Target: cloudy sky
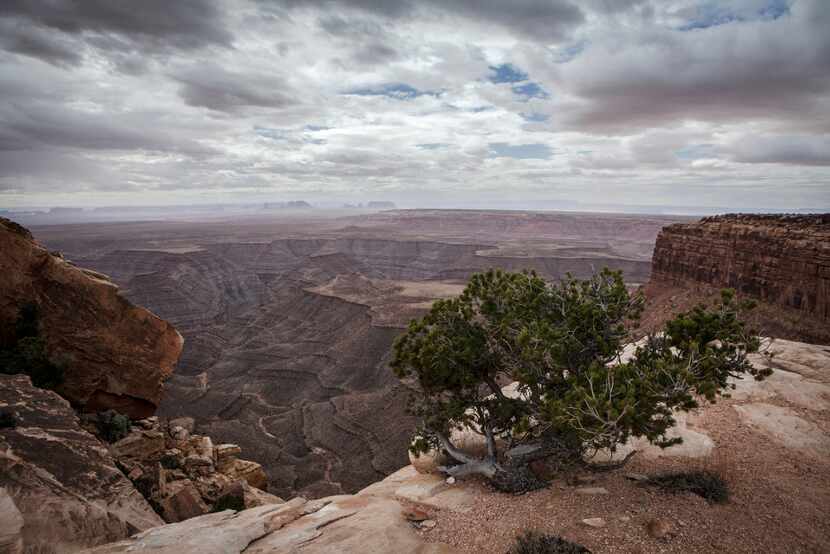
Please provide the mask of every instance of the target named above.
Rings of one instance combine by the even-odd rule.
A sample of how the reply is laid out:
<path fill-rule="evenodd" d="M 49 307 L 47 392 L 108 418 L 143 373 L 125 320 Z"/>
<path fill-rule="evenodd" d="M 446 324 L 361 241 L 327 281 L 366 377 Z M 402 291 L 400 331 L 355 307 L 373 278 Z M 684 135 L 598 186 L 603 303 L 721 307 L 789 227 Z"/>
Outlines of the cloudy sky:
<path fill-rule="evenodd" d="M 302 199 L 322 203 L 391 199 L 403 206 L 562 208 L 679 206 L 742 209 L 830 209 L 830 3 L 826 0 L 337 0 L 176 0 L 3 0 L 0 4 L 0 207 L 228 202 Z"/>

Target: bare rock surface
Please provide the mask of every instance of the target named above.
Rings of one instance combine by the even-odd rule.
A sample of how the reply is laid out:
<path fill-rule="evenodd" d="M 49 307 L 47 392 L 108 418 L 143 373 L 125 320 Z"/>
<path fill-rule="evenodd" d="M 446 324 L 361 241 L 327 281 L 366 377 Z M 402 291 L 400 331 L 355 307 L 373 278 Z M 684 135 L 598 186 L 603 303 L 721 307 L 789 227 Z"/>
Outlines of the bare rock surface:
<path fill-rule="evenodd" d="M 79 268 L 35 242 L 27 230 L 8 220 L 0 218 L 0 316 L 0 341 L 11 340 L 5 334 L 14 327 L 20 308 L 27 303 L 34 303 L 40 308 L 41 328 L 50 356 L 67 360 L 65 380 L 58 392 L 82 410 L 93 411 L 111 408 L 134 417 L 151 416 L 160 402 L 163 381 L 170 375 L 182 349 L 183 339 L 171 325 L 145 309 L 134 305 L 119 293 L 118 287 L 102 274 Z"/>
<path fill-rule="evenodd" d="M 0 490 L 5 491 L 0 497 L 0 542 L 14 529 L 15 509 L 24 523 L 20 536 L 27 552 L 64 554 L 90 546 L 124 538 L 136 532 L 162 524 L 162 520 L 116 466 L 115 462 L 102 444 L 80 426 L 77 416 L 67 401 L 53 392 L 33 387 L 28 377 L 0 375 L 0 408 L 15 415 L 16 427 L 0 429 Z"/>
<path fill-rule="evenodd" d="M 422 533 L 437 526 L 429 512 L 416 508 L 396 496 L 395 492 L 410 481 L 421 477 L 409 466 L 356 495 L 339 495 L 311 501 L 298 497 L 284 504 L 263 506 L 234 513 L 231 509 L 148 530 L 127 540 L 90 549 L 87 554 L 112 554 L 141 551 L 150 554 L 282 554 L 298 552 L 317 554 L 387 554 L 391 552 L 402 554 L 453 554 L 456 550 L 445 544 L 425 541 Z M 429 502 L 429 496 L 420 498 Z"/>

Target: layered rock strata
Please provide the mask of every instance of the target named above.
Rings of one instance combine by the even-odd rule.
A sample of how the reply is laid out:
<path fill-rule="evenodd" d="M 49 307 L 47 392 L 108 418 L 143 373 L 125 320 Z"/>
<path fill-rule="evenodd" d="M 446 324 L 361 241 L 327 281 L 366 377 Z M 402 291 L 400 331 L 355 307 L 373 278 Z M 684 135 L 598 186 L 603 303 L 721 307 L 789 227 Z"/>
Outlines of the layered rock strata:
<path fill-rule="evenodd" d="M 809 216 L 729 215 L 705 218 L 696 223 L 669 225 L 661 231 L 656 241 L 652 263 L 652 280 L 673 283 L 691 281 L 722 287 L 733 287 L 739 292 L 769 303 L 795 309 L 805 314 L 825 320 L 830 319 L 830 214 Z"/>
<path fill-rule="evenodd" d="M 65 361 L 65 379 L 58 392 L 83 412 L 113 409 L 135 418 L 151 416 L 160 402 L 163 381 L 169 376 L 182 350 L 183 338 L 171 325 L 145 309 L 134 305 L 119 294 L 118 287 L 102 274 L 79 268 L 38 244 L 26 229 L 0 217 L 0 343 L 11 342 L 15 322 L 23 306 L 32 303 L 40 309 L 40 330 L 50 356 Z"/>

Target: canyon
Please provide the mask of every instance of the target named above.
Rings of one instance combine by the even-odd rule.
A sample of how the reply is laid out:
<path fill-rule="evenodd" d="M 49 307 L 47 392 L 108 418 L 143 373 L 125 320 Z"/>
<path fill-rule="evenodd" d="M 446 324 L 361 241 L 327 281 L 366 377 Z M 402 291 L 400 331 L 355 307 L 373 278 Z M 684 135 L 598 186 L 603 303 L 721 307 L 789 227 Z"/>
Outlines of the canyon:
<path fill-rule="evenodd" d="M 415 421 L 405 413 L 407 389 L 387 369 L 392 342 L 411 318 L 423 313 L 435 298 L 458 293 L 470 274 L 493 266 L 511 270 L 532 269 L 552 280 L 570 273 L 583 277 L 605 266 L 622 270 L 633 286 L 648 281 L 653 243 L 662 226 L 687 219 L 656 216 L 421 210 L 403 210 L 353 216 L 309 214 L 257 219 L 62 225 L 32 228 L 39 240 L 74 262 L 109 276 L 126 297 L 172 323 L 186 340 L 175 373 L 167 380 L 158 413 L 162 417 L 195 417 L 197 431 L 218 441 L 239 444 L 247 458 L 263 464 L 269 477 L 269 491 L 287 499 L 300 494 L 310 498 L 354 492 L 406 465 L 406 450 Z"/>
<path fill-rule="evenodd" d="M 53 392 L 34 387 L 25 375 L 0 375 L 0 509 L 0 548 L 13 552 L 71 552 L 91 546 L 90 552 L 343 552 L 503 552 L 519 528 L 549 528 L 596 551 L 694 551 L 821 550 L 826 547 L 827 466 L 830 351 L 826 346 L 783 340 L 783 336 L 815 342 L 825 334 L 827 216 L 724 216 L 696 221 L 602 215 L 405 211 L 345 217 L 282 218 L 278 221 L 207 221 L 53 226 L 34 229 L 44 248 L 27 230 L 7 220 L 0 221 L 5 271 L 0 286 L 5 333 L 15 328 L 14 317 L 32 299 L 45 308 L 40 328 L 50 352 L 67 356 L 66 383 Z M 639 452 L 629 471 L 556 476 L 557 485 L 519 497 L 498 494 L 477 481 L 448 482 L 426 460 L 406 458 L 414 421 L 404 410 L 408 386 L 394 380 L 387 369 L 391 343 L 410 318 L 423 314 L 434 299 L 458 294 L 470 273 L 490 267 L 532 268 L 550 280 L 571 273 L 582 277 L 603 266 L 624 270 L 630 287 L 645 291 L 647 303 L 639 333 L 697 302 L 713 300 L 722 286 L 733 286 L 742 297 L 759 300 L 758 324 L 779 329 L 751 363 L 775 370 L 766 381 L 737 380 L 731 397 L 680 418 L 672 433 L 685 441 L 665 450 L 635 440 L 621 448 Z M 713 468 L 728 479 L 731 497 L 725 506 L 708 505 L 694 495 L 653 494 L 648 480 L 667 471 L 690 467 Z M 133 418 L 133 430 L 110 445 L 100 441 L 95 427 L 103 409 L 123 409 Z"/>

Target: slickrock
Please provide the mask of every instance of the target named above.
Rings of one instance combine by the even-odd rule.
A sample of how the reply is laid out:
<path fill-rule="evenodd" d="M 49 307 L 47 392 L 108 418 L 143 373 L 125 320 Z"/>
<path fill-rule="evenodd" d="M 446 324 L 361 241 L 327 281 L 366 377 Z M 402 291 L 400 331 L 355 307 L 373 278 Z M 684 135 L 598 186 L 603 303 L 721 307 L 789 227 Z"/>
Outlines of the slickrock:
<path fill-rule="evenodd" d="M 419 475 L 409 466 L 356 495 L 340 495 L 309 502 L 299 497 L 280 505 L 263 506 L 234 513 L 231 509 L 148 530 L 129 539 L 89 550 L 86 554 L 112 554 L 138 551 L 153 554 L 278 554 L 298 552 L 313 554 L 342 554 L 356 552 L 363 554 L 452 554 L 457 551 L 442 542 L 425 542 L 418 529 L 436 527 L 435 521 L 427 519 L 425 511 L 410 509 L 395 497 L 394 490 Z M 417 529 L 407 514 L 418 511 L 416 518 L 423 521 Z"/>
<path fill-rule="evenodd" d="M 0 218 L 0 304 L 0 344 L 13 340 L 9 336 L 22 306 L 32 302 L 39 307 L 41 331 L 50 357 L 66 360 L 65 381 L 58 392 L 81 410 L 92 412 L 111 408 L 135 418 L 153 415 L 160 400 L 163 381 L 170 375 L 182 349 L 183 339 L 171 325 L 145 309 L 134 305 L 119 294 L 118 287 L 101 274 L 76 267 L 59 256 L 51 253 L 35 241 L 26 229 L 6 219 Z"/>
<path fill-rule="evenodd" d="M 67 401 L 53 392 L 33 387 L 28 377 L 0 375 L 0 408 L 15 415 L 17 427 L 0 429 L 0 491 L 6 490 L 0 496 L 0 545 L 22 539 L 27 552 L 62 554 L 124 538 L 136 532 L 160 525 L 163 521 L 116 466 L 115 461 L 97 439 L 81 427 L 77 417 Z M 15 510 L 22 518 L 23 524 L 21 537 L 14 538 Z"/>
<path fill-rule="evenodd" d="M 233 444 L 214 445 L 210 437 L 188 433 L 183 427 L 155 418 L 136 421 L 128 435 L 109 446 L 110 453 L 127 475 L 167 522 L 177 522 L 205 514 L 218 505 L 249 508 L 269 504 L 283 503 L 282 499 L 266 492 L 267 477 L 261 465 L 255 462 L 236 458 L 241 452 L 240 446 Z M 97 416 L 85 416 L 88 426 L 93 427 Z"/>

